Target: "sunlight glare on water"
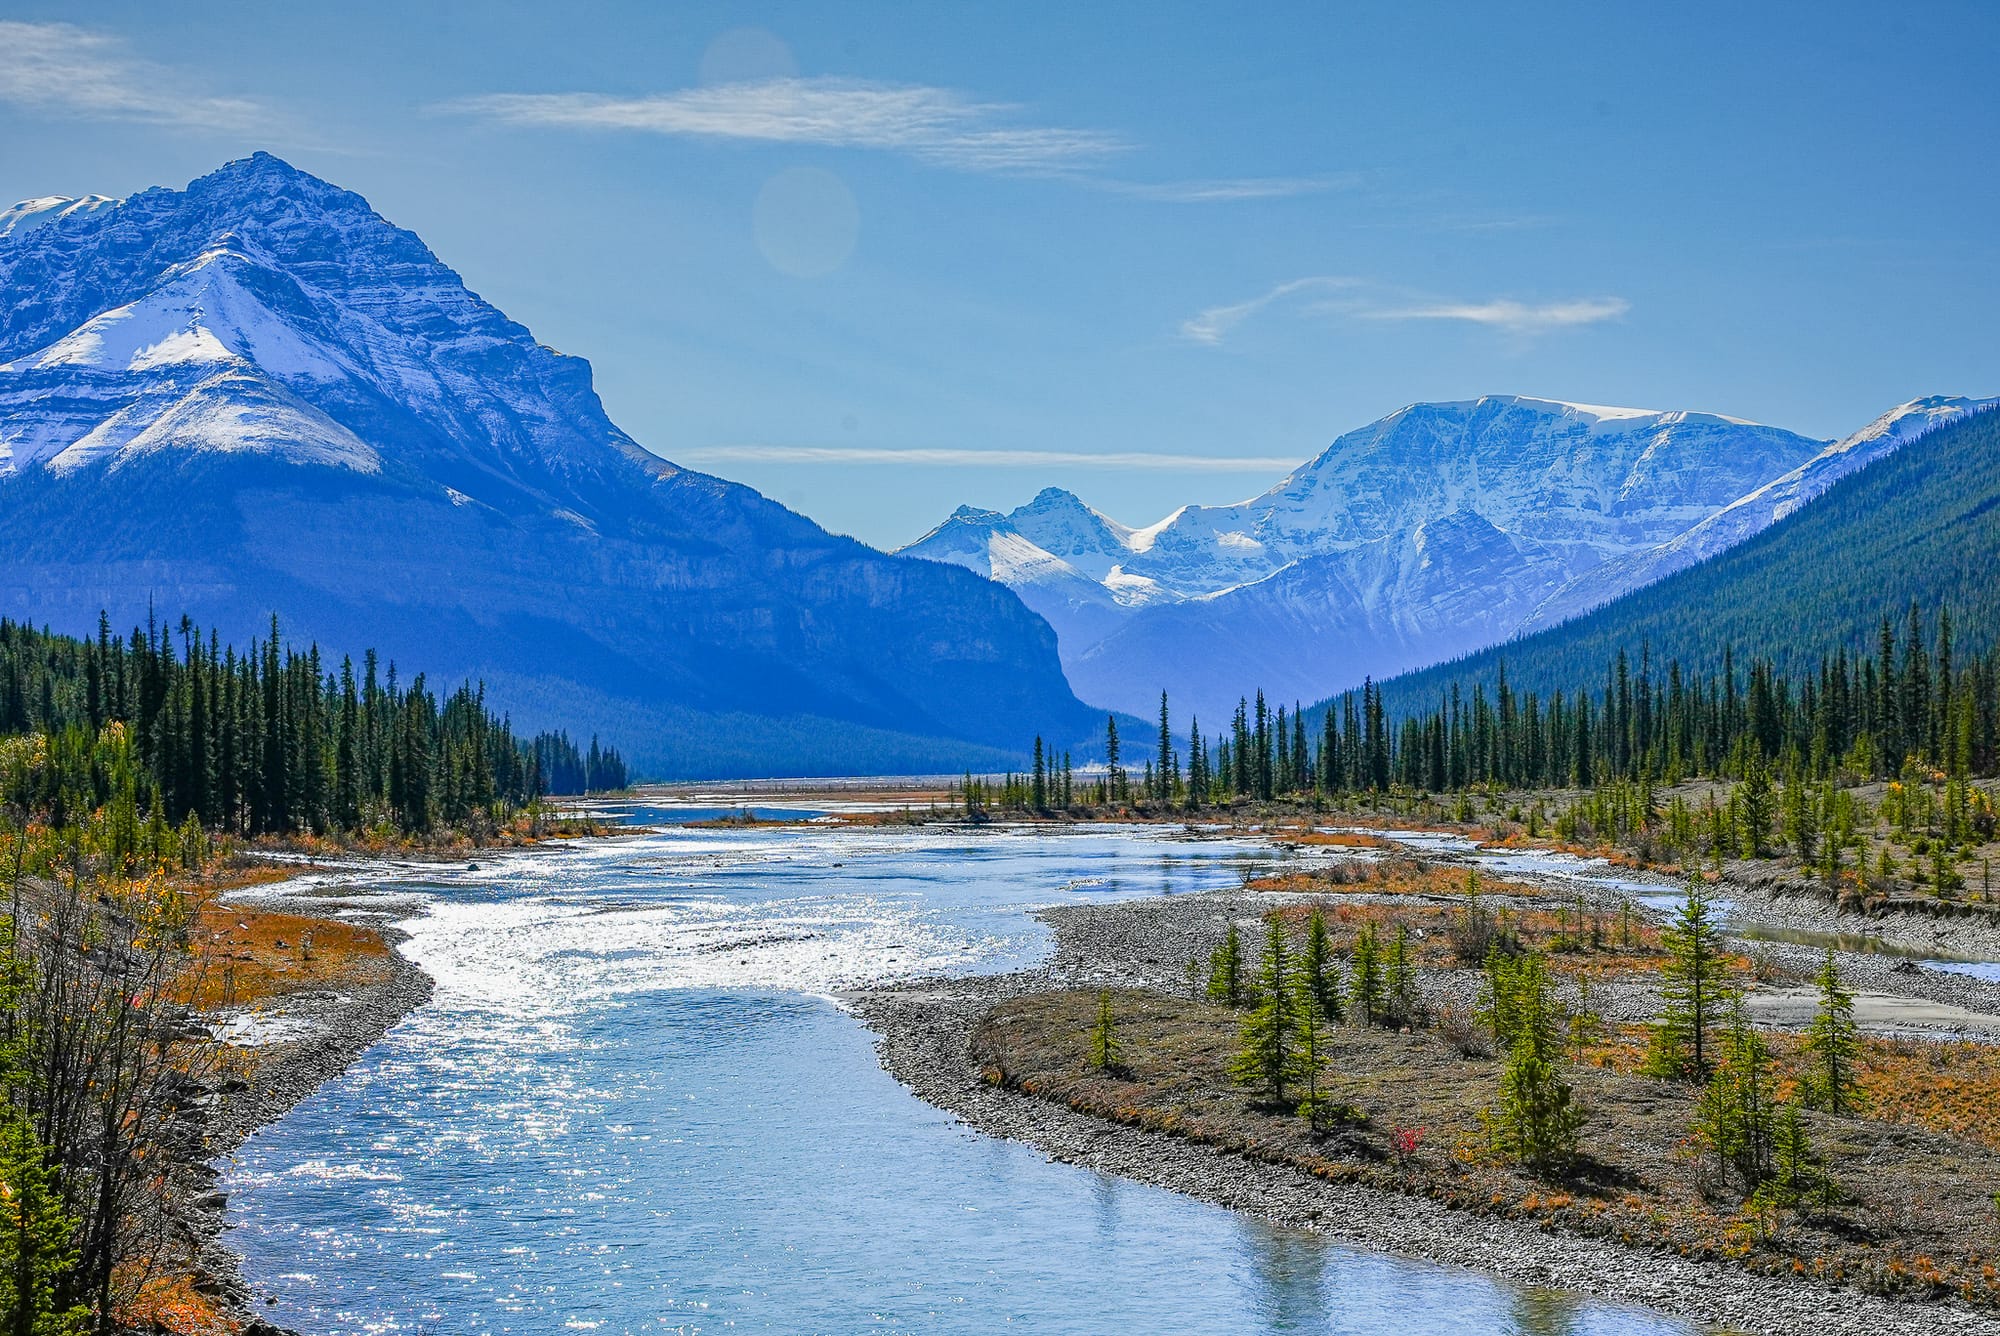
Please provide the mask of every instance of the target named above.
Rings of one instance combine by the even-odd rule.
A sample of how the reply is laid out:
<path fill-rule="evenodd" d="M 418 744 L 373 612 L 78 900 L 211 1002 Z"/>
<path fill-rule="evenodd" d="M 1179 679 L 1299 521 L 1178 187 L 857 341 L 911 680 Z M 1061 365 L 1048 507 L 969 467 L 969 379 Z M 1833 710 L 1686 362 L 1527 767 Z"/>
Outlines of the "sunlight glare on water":
<path fill-rule="evenodd" d="M 1028 1148 L 974 1134 L 913 1097 L 878 1068 L 868 1034 L 825 995 L 874 980 L 1020 967 L 1044 952 L 1049 935 L 1027 910 L 1060 902 L 1228 887 L 1274 855 L 1255 846 L 1134 831 L 837 833 L 810 828 L 664 832 L 501 858 L 474 870 L 384 886 L 425 900 L 406 949 L 437 981 L 437 994 L 345 1074 L 245 1146 L 228 1178 L 235 1245 L 276 1320 L 308 1333 L 1032 1332 L 1663 1333 L 1689 1330 L 1655 1315 L 1507 1285 L 1482 1275 L 1337 1247 L 1162 1191 L 1048 1162 Z"/>

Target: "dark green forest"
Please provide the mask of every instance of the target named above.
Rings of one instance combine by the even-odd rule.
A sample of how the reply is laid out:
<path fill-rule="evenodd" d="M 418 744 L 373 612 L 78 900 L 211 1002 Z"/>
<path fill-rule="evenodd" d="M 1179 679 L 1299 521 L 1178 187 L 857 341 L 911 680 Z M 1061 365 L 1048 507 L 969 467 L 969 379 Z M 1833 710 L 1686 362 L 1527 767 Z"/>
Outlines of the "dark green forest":
<path fill-rule="evenodd" d="M 1463 694 L 1482 682 L 1493 693 L 1503 664 L 1515 691 L 1595 690 L 1620 651 L 1661 664 L 1678 660 L 1684 673 L 1717 674 L 1726 655 L 1757 656 L 1781 672 L 1808 672 L 1839 649 L 1855 655 L 1874 651 L 1885 607 L 1952 608 L 1961 652 L 1982 652 L 1994 645 L 2000 618 L 2000 412 L 1988 411 L 1933 431 L 1843 480 L 1797 512 L 1736 548 L 1547 631 L 1378 684 L 1391 713 L 1426 709 L 1457 684 Z"/>
<path fill-rule="evenodd" d="M 523 740 L 487 706 L 483 688 L 469 683 L 441 695 L 420 674 L 406 681 L 372 654 L 331 664 L 313 647 L 288 646 L 274 618 L 269 636 L 240 651 L 183 621 L 170 631 L 152 623 L 121 638 L 103 621 L 93 642 L 0 619 L 0 740 L 0 802 L 59 826 L 101 809 L 133 823 L 143 811 L 156 821 L 240 835 L 350 832 L 384 827 L 420 835 L 529 803 L 545 794 L 623 787 L 626 778 L 619 754 L 592 740 L 586 752 L 561 733 Z"/>
<path fill-rule="evenodd" d="M 1969 657 L 1961 648 L 1949 609 L 1927 620 L 1913 604 L 1900 623 L 1880 617 L 1871 654 L 1840 650 L 1790 673 L 1763 657 L 1740 663 L 1726 645 L 1713 673 L 1618 650 L 1595 674 L 1597 686 L 1572 692 L 1517 690 L 1503 667 L 1493 688 L 1451 686 L 1427 709 L 1392 717 L 1383 692 L 1370 682 L 1314 713 L 1269 706 L 1262 694 L 1239 703 L 1228 731 L 1210 737 L 1193 721 L 1183 756 L 1164 695 L 1153 745 L 1129 767 L 1114 724 L 1107 731 L 1108 775 L 1079 787 L 1069 756 L 1035 741 L 1033 769 L 990 787 L 967 778 L 968 802 L 1046 811 L 1103 803 L 1183 804 L 1192 809 L 1239 800 L 1318 800 L 1392 788 L 1441 794 L 1481 785 L 1515 789 L 1584 788 L 1620 781 L 1676 783 L 1692 777 L 1741 778 L 1776 772 L 1816 780 L 1895 777 L 1913 765 L 1959 779 L 2000 775 L 2000 646 Z"/>

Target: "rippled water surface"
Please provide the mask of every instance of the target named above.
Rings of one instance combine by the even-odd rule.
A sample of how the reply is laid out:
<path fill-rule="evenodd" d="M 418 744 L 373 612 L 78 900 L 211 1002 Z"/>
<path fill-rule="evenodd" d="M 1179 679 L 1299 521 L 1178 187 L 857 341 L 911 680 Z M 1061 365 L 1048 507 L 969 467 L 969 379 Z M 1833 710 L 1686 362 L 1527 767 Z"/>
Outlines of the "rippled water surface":
<path fill-rule="evenodd" d="M 1657 1316 L 1331 1245 L 1155 1189 L 1047 1162 L 1028 1148 L 975 1135 L 912 1097 L 879 1069 L 866 1032 L 827 996 L 847 986 L 922 973 L 1003 970 L 1038 958 L 1048 938 L 1028 910 L 1053 903 L 1233 886 L 1266 850 L 1142 831 L 842 833 L 805 828 L 660 833 L 506 857 L 463 872 L 383 884 L 384 892 L 423 897 L 406 949 L 438 982 L 436 995 L 344 1075 L 244 1147 L 226 1185 L 248 1278 L 278 1299 L 269 1316 L 308 1333 L 1030 1332 L 1663 1333 L 1688 1329 Z"/>

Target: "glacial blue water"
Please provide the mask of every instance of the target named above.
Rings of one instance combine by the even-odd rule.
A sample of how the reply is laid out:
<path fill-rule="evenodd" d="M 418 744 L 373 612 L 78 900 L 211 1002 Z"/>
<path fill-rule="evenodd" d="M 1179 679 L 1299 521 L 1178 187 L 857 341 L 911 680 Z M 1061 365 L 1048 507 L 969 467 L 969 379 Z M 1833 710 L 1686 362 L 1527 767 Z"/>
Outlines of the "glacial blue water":
<path fill-rule="evenodd" d="M 1326 1243 L 1156 1189 L 1045 1161 L 1031 1149 L 975 1134 L 917 1100 L 879 1069 L 867 1033 L 830 998 L 845 986 L 945 971 L 1004 970 L 1036 958 L 1048 941 L 1030 908 L 1097 897 L 1184 892 L 1231 884 L 1275 856 L 1263 848 L 1140 831 L 835 832 L 811 828 L 660 832 L 483 860 L 476 869 L 381 880 L 380 892 L 419 899 L 406 951 L 437 979 L 437 994 L 343 1075 L 246 1145 L 227 1174 L 232 1243 L 275 1320 L 308 1333 L 1115 1333 L 1549 1333 L 1637 1336 L 1690 1330 L 1656 1315 Z"/>

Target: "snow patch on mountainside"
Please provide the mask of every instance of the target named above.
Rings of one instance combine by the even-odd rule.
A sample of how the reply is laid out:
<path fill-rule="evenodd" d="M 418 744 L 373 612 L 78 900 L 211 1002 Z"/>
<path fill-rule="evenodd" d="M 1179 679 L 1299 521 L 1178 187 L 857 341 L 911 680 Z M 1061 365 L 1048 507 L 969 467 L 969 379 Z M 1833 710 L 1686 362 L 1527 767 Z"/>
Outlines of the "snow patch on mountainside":
<path fill-rule="evenodd" d="M 1610 559 L 1559 588 L 1521 624 L 1526 634 L 1588 612 L 1629 591 L 1655 582 L 1748 540 L 1825 492 L 1830 486 L 1921 435 L 1971 413 L 2000 406 L 2000 398 L 1975 399 L 1958 396 L 1929 396 L 1897 406 L 1856 433 L 1831 444 L 1805 463 L 1743 496 L 1660 545 Z"/>
<path fill-rule="evenodd" d="M 85 216 L 121 202 L 104 196 L 91 195 L 81 198 L 49 196 L 21 201 L 0 214 L 0 238 L 25 233 L 43 225 L 73 217 Z"/>
<path fill-rule="evenodd" d="M 1662 544 L 1817 454 L 1827 443 L 1722 414 L 1613 407 L 1519 396 L 1412 405 L 1340 438 L 1262 495 L 1230 506 L 1184 506 L 1155 524 L 1134 529 L 1111 520 L 1059 488 L 1008 514 L 964 509 L 902 552 L 969 566 L 1011 585 L 1056 627 L 1072 683 L 1093 702 L 1139 710 L 1165 686 L 1208 714 L 1234 702 L 1212 696 L 1194 659 L 1215 660 L 1236 692 L 1279 677 L 1305 697 L 1505 639 L 1554 592 L 1609 561 Z M 1096 582 L 1111 603 L 1080 590 L 1080 577 Z"/>

